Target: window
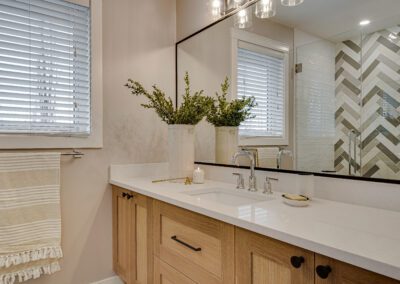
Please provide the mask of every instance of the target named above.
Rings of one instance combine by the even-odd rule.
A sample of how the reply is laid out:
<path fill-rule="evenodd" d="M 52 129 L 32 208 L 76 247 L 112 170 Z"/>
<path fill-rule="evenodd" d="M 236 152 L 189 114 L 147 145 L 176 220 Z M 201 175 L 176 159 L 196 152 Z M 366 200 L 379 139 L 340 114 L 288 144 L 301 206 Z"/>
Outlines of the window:
<path fill-rule="evenodd" d="M 288 70 L 288 52 L 285 50 L 280 50 L 269 40 L 260 36 L 245 32 L 246 37 L 242 37 L 236 41 L 236 91 L 237 97 L 255 97 L 257 106 L 252 109 L 252 113 L 255 117 L 247 120 L 239 126 L 240 145 L 287 145 L 288 141 L 288 127 L 287 110 L 288 98 L 287 94 Z"/>
<path fill-rule="evenodd" d="M 91 133 L 90 64 L 90 8 L 62 0 L 1 0 L 0 5 L 0 133 L 13 134 L 57 134 L 63 136 L 87 136 Z"/>

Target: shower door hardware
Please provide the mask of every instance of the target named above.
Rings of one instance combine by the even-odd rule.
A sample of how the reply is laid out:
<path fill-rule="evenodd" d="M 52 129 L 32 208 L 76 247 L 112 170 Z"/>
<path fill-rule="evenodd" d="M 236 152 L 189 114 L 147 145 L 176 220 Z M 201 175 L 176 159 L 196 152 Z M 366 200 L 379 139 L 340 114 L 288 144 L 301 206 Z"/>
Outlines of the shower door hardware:
<path fill-rule="evenodd" d="M 302 72 L 302 63 L 299 63 L 295 64 L 295 73 L 297 74 Z"/>
<path fill-rule="evenodd" d="M 348 152 L 348 172 L 350 176 L 353 175 L 355 175 L 357 170 L 357 162 L 356 164 L 357 158 L 357 134 L 355 130 L 353 129 L 349 131 L 348 136 L 348 147 L 349 145 Z M 352 167 L 354 172 L 352 174 Z M 353 147 L 353 152 L 352 150 Z"/>

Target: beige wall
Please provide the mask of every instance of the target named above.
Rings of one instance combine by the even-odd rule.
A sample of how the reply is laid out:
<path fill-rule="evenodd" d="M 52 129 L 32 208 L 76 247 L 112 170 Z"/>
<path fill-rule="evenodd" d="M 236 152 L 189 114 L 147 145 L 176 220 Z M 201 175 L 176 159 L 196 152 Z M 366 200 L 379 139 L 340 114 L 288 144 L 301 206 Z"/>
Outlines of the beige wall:
<path fill-rule="evenodd" d="M 176 0 L 177 24 L 176 30 L 177 32 L 177 40 L 183 39 L 185 37 L 210 24 L 214 21 L 210 12 L 210 6 L 212 0 Z"/>
<path fill-rule="evenodd" d="M 63 248 L 65 256 L 61 263 L 62 270 L 54 275 L 41 278 L 29 283 L 42 284 L 85 284 L 112 276 L 111 191 L 108 182 L 108 168 L 111 163 L 155 162 L 166 161 L 167 127 L 150 111 L 142 109 L 139 104 L 142 99 L 130 96 L 128 90 L 123 86 L 127 78 L 131 77 L 141 81 L 147 86 L 156 83 L 167 92 L 172 94 L 174 90 L 174 52 L 173 47 L 175 40 L 175 0 L 148 0 L 144 1 L 134 0 L 103 0 L 103 18 L 104 110 L 104 148 L 99 150 L 82 150 L 86 154 L 82 159 L 72 160 L 63 157 L 62 168 L 62 196 Z"/>

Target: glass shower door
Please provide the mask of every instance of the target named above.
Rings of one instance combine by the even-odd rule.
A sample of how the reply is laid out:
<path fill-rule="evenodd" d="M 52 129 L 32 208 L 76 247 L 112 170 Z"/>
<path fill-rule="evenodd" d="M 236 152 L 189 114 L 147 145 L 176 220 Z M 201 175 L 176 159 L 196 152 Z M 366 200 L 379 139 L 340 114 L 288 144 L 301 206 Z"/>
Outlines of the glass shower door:
<path fill-rule="evenodd" d="M 400 26 L 396 26 L 371 33 L 362 35 L 362 98 L 361 121 L 361 157 L 362 165 L 361 172 L 362 176 L 389 179 L 400 179 L 400 85 Z"/>

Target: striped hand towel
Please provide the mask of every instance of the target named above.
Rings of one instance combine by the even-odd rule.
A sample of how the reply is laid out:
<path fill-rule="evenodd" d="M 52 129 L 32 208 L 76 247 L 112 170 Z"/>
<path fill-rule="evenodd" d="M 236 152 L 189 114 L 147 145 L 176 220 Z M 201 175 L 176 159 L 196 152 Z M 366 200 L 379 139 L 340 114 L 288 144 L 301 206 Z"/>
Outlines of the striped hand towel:
<path fill-rule="evenodd" d="M 52 274 L 60 269 L 58 261 L 62 256 L 61 243 L 60 183 L 60 153 L 1 153 L 0 158 L 0 284 L 11 284 L 18 280 L 20 282 L 37 278 L 43 274 Z"/>

